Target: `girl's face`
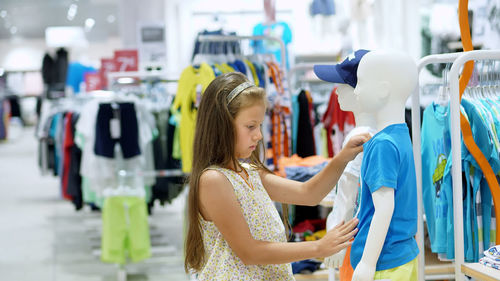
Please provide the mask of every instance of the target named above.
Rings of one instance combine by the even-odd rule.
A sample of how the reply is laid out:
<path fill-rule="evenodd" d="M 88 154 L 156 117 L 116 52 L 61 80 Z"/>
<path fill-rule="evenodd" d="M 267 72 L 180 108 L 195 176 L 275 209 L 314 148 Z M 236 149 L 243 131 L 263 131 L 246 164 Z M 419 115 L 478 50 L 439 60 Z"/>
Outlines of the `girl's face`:
<path fill-rule="evenodd" d="M 238 159 L 250 157 L 252 152 L 256 149 L 258 143 L 262 138 L 261 126 L 264 120 L 266 110 L 263 102 L 258 102 L 253 105 L 240 110 L 237 114 L 234 120 L 234 126 L 236 130 L 235 157 Z"/>

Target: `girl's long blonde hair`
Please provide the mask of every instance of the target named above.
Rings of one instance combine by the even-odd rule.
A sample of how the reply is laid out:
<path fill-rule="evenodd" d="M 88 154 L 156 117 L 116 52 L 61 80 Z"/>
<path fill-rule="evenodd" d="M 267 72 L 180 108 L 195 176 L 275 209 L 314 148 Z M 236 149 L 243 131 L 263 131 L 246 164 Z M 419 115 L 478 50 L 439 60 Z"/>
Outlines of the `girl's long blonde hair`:
<path fill-rule="evenodd" d="M 188 212 L 188 231 L 185 243 L 185 271 L 200 271 L 205 264 L 205 252 L 202 233 L 199 194 L 199 179 L 204 170 L 212 165 L 226 167 L 231 163 L 236 167 L 240 166 L 234 152 L 236 133 L 233 124 L 234 119 L 240 110 L 253 105 L 258 102 L 267 103 L 265 90 L 257 87 L 247 88 L 234 98 L 228 106 L 226 97 L 235 87 L 248 80 L 243 74 L 234 72 L 220 75 L 207 87 L 200 101 L 196 123 L 193 154 L 194 156 L 192 170 L 189 179 Z M 260 169 L 268 170 L 262 163 L 259 157 L 261 149 L 265 148 L 261 139 L 256 150 L 251 153 L 250 163 Z M 286 229 L 288 234 L 288 207 L 283 204 L 283 217 Z"/>

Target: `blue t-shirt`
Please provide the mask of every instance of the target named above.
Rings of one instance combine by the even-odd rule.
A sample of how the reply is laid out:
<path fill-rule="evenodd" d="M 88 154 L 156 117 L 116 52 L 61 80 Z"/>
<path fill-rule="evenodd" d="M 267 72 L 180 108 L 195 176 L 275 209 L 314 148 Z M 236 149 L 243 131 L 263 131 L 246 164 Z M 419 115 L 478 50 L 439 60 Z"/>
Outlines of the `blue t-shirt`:
<path fill-rule="evenodd" d="M 282 39 L 285 45 L 285 55 L 287 59 L 287 63 L 286 67 L 289 68 L 288 51 L 286 47 L 292 40 L 292 33 L 290 28 L 287 23 L 283 22 L 277 22 L 271 25 L 267 25 L 260 23 L 254 27 L 253 31 L 253 35 L 268 35 L 276 37 Z M 255 53 L 273 53 L 277 61 L 281 64 L 281 47 L 279 43 L 275 41 L 265 40 L 258 40 L 252 41 L 252 45 Z"/>
<path fill-rule="evenodd" d="M 335 5 L 333 0 L 313 0 L 311 6 L 311 13 L 313 16 L 318 14 L 323 15 L 329 16 L 330 15 L 335 15 Z"/>
<path fill-rule="evenodd" d="M 74 93 L 76 94 L 80 93 L 80 83 L 84 82 L 84 77 L 86 73 L 95 73 L 96 69 L 90 66 L 86 66 L 78 62 L 73 62 L 68 65 L 66 84 L 72 88 Z"/>
<path fill-rule="evenodd" d="M 361 203 L 358 216 L 359 222 L 358 226 L 359 230 L 354 240 L 351 251 L 351 264 L 353 268 L 357 266 L 365 249 L 366 240 L 375 210 L 371 194 L 383 187 L 394 188 L 394 198 L 395 202 L 393 215 L 389 227 L 376 267 L 376 271 L 391 269 L 405 264 L 413 260 L 419 253 L 418 247 L 414 237 L 417 230 L 417 200 L 416 179 L 412 146 L 407 125 L 403 123 L 388 126 L 371 138 L 364 146 L 364 155 L 361 170 Z"/>
<path fill-rule="evenodd" d="M 433 103 L 426 108 L 423 114 L 423 119 L 421 135 L 422 173 L 422 181 L 423 203 L 426 216 L 427 227 L 431 244 L 431 250 L 435 253 L 442 253 L 446 252 L 446 229 L 436 229 L 436 223 L 442 226 L 446 226 L 441 221 L 446 221 L 447 207 L 440 205 L 440 199 L 442 192 L 444 173 L 451 147 L 450 135 L 444 133 L 447 125 L 446 118 L 449 113 L 449 107 L 444 107 Z"/>
<path fill-rule="evenodd" d="M 477 174 L 479 171 L 479 165 L 470 153 L 462 140 L 461 144 L 462 148 L 462 172 L 463 188 L 464 240 L 465 260 L 468 262 L 477 262 L 478 254 L 478 229 L 477 214 L 475 204 L 478 190 L 481 190 L 481 183 L 484 179 L 478 180 L 484 176 Z M 498 172 L 499 166 L 498 154 L 491 138 L 487 120 L 482 114 L 482 109 L 476 104 L 464 98 L 461 102 L 461 110 L 468 120 L 476 143 L 488 161 L 495 172 Z M 447 221 L 446 225 L 447 235 L 447 249 L 446 253 L 448 259 L 453 259 L 455 255 L 454 248 L 453 204 L 453 191 L 451 171 L 451 157 L 449 157 L 446 169 L 444 182 L 447 204 Z M 491 195 L 487 192 L 481 191 L 481 198 L 485 205 L 482 209 L 482 222 L 486 222 L 491 218 L 491 214 L 483 211 L 490 210 L 488 201 Z M 483 229 L 489 229 L 488 223 L 485 224 Z M 489 238 L 489 235 L 484 235 L 485 240 Z M 476 170 L 473 174 L 471 171 L 472 167 Z M 470 177 L 476 178 L 471 182 Z"/>

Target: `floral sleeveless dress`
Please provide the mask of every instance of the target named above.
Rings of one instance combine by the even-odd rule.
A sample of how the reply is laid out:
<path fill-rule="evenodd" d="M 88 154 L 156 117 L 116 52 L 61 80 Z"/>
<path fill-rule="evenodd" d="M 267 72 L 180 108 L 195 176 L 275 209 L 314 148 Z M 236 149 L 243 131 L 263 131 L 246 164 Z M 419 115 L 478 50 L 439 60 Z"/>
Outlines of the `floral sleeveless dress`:
<path fill-rule="evenodd" d="M 245 265 L 233 251 L 223 237 L 213 222 L 202 220 L 203 237 L 206 254 L 206 263 L 202 270 L 198 273 L 198 280 L 202 281 L 207 280 L 250 280 L 254 281 L 258 280 L 262 281 L 267 280 L 295 280 L 292 273 L 291 264 L 255 265 Z M 262 184 L 258 171 L 253 167 L 247 164 L 242 164 L 249 176 L 249 183 L 254 187 L 253 191 L 241 176 L 234 171 L 229 169 L 214 166 L 207 168 L 221 172 L 231 183 L 251 233 L 254 239 L 273 242 L 286 242 L 285 228 L 278 213 L 274 204 Z"/>

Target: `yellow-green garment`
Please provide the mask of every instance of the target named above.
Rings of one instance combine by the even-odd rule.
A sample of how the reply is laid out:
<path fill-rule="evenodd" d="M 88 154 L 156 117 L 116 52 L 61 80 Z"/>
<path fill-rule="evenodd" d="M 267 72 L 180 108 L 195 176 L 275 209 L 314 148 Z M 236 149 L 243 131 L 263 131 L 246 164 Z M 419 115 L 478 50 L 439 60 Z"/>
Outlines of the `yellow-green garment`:
<path fill-rule="evenodd" d="M 181 115 L 179 127 L 179 138 L 182 157 L 181 156 L 183 172 L 189 173 L 191 171 L 193 158 L 193 147 L 194 135 L 197 112 L 196 105 L 198 105 L 201 95 L 197 98 L 197 89 L 201 87 L 201 93 L 203 93 L 208 85 L 215 79 L 215 75 L 210 65 L 202 63 L 198 69 L 192 66 L 185 68 L 181 75 L 179 80 L 177 93 L 172 105 L 171 110 L 173 114 L 180 112 Z"/>
<path fill-rule="evenodd" d="M 137 262 L 151 257 L 151 247 L 149 231 L 147 208 L 144 198 L 136 196 L 112 196 L 105 198 L 102 216 L 102 251 L 101 260 L 110 263 L 125 264 L 127 256 L 134 262 Z"/>
<path fill-rule="evenodd" d="M 374 281 L 378 280 L 405 281 L 417 281 L 418 262 L 416 257 L 415 259 L 405 264 L 398 267 L 386 270 L 376 271 L 374 277 Z"/>
<path fill-rule="evenodd" d="M 259 86 L 259 80 L 255 67 L 252 62 L 247 59 L 244 60 L 245 63 L 248 67 L 249 68 L 253 78 L 254 84 L 257 86 Z"/>

